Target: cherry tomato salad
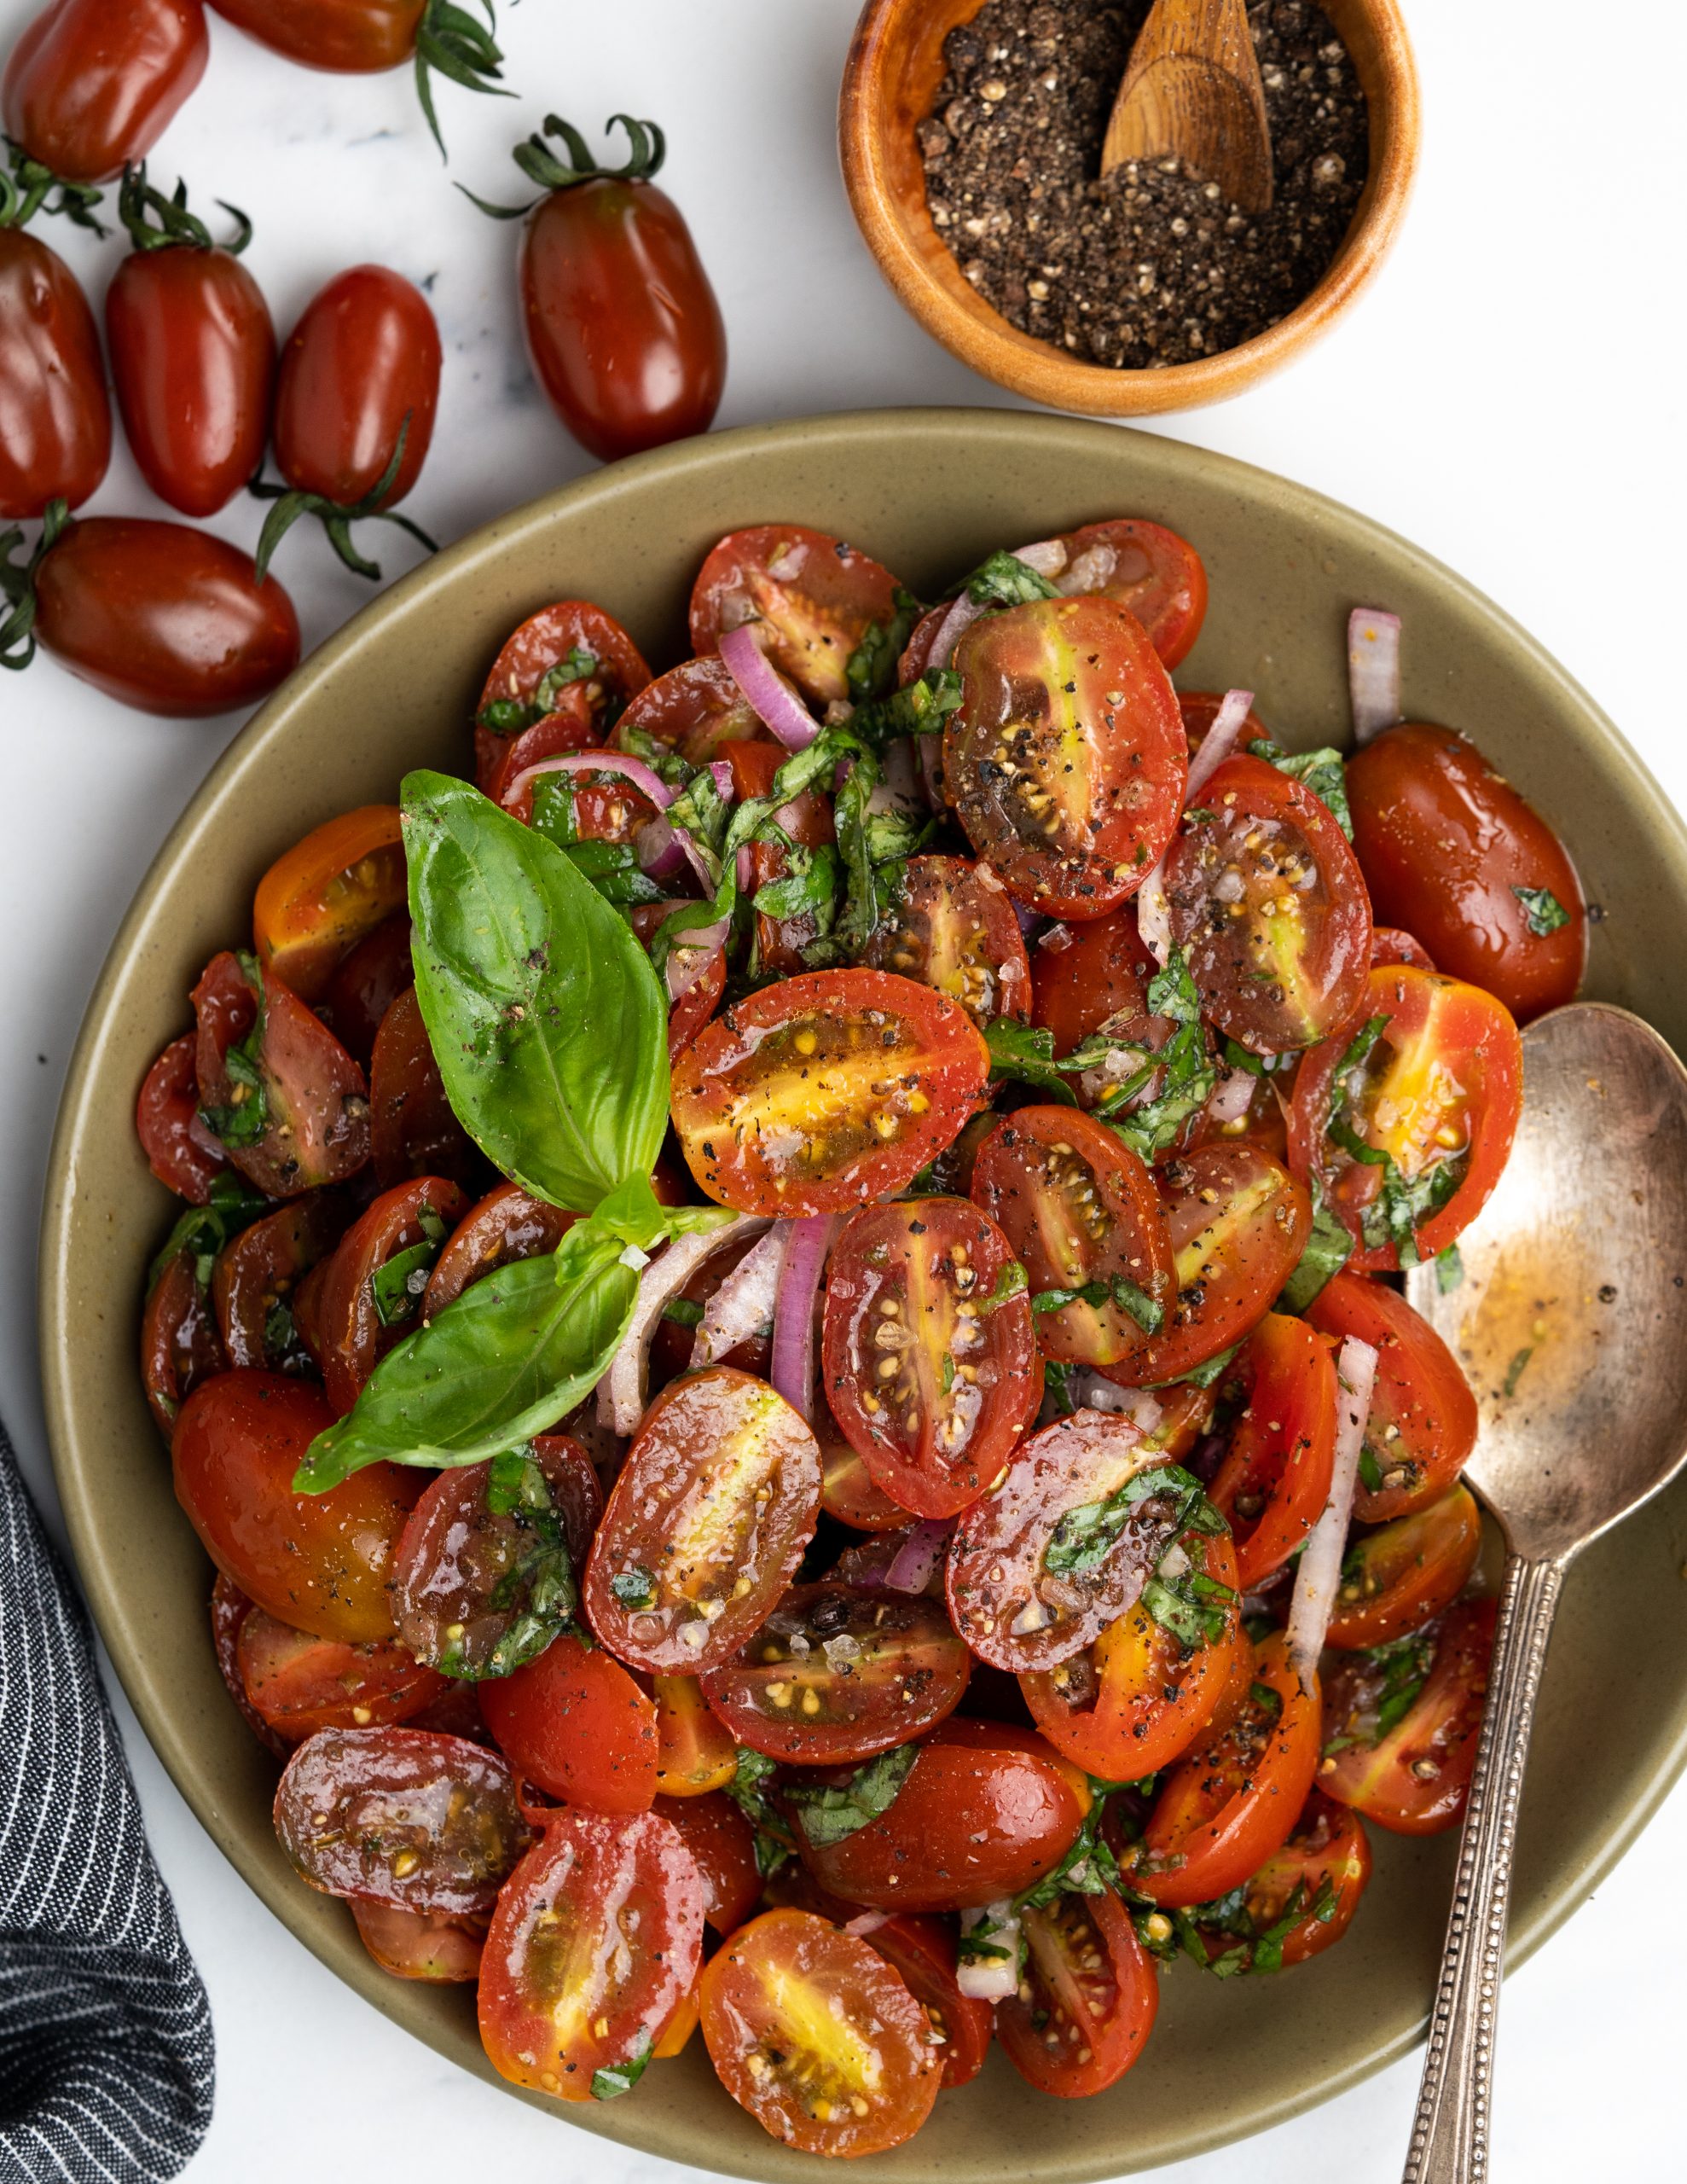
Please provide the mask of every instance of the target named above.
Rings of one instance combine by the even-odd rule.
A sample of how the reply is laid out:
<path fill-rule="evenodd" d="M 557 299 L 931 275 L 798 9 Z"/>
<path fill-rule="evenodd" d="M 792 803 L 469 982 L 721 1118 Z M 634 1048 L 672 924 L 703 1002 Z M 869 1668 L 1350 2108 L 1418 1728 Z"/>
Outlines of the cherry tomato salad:
<path fill-rule="evenodd" d="M 306 835 L 260 881 L 251 933 L 212 960 L 138 1096 L 141 1144 L 184 1209 L 151 1269 L 141 1362 L 181 1502 L 216 1567 L 211 1635 L 233 1700 L 281 1765 L 275 1826 L 304 1882 L 345 1900 L 372 1955 L 397 1977 L 474 1984 L 486 2053 L 507 2078 L 565 2101 L 618 2099 L 698 2031 L 726 2091 L 787 2145 L 847 2157 L 898 2146 L 1000 2046 L 1030 2086 L 1069 2099 L 1112 2086 L 1142 2053 L 1172 1960 L 1224 1978 L 1274 1974 L 1335 1944 L 1365 1893 L 1375 1831 L 1420 1834 L 1456 1824 L 1470 1781 L 1493 1625 L 1465 1463 L 1477 1412 L 1458 1364 L 1396 1281 L 1433 1257 L 1442 1284 L 1509 1154 L 1522 1098 L 1518 1019 L 1570 997 L 1586 953 L 1586 905 L 1557 836 L 1458 733 L 1400 720 L 1397 624 L 1363 610 L 1350 631 L 1358 755 L 1284 750 L 1242 691 L 1178 694 L 1169 677 L 1199 633 L 1208 584 L 1196 550 L 1157 522 L 1120 518 L 990 557 L 930 606 L 857 548 L 791 522 L 736 531 L 706 556 L 691 599 L 692 656 L 658 676 L 606 611 L 565 600 L 525 621 L 491 663 L 472 735 L 473 781 L 430 771 Z"/>

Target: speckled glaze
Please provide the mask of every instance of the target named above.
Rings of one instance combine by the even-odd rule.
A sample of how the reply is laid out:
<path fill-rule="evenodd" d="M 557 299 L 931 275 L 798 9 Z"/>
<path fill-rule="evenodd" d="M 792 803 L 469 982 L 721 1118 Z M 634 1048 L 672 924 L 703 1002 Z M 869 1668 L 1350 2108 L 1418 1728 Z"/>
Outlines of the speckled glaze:
<path fill-rule="evenodd" d="M 1213 600 L 1204 633 L 1178 677 L 1186 687 L 1253 686 L 1261 717 L 1290 746 L 1347 740 L 1344 621 L 1360 602 L 1402 614 L 1407 714 L 1464 728 L 1569 837 L 1597 922 L 1586 991 L 1636 1010 L 1687 1048 L 1687 990 L 1669 939 L 1687 924 L 1687 832 L 1609 723 L 1535 643 L 1461 579 L 1366 520 L 1294 485 L 1166 439 L 1060 418 L 954 410 L 844 415 L 722 433 L 611 468 L 484 528 L 396 585 L 305 664 L 249 724 L 195 796 L 134 902 L 94 994 L 68 1080 L 49 1169 L 40 1262 L 43 1367 L 58 1484 L 84 1584 L 124 1685 L 166 1767 L 206 1828 L 278 1918 L 380 2009 L 462 2065 L 489 2077 L 468 1991 L 405 1984 L 374 1966 L 343 1906 L 305 1890 L 276 1844 L 269 1815 L 277 1769 L 226 1698 L 208 1641 L 209 1566 L 177 1507 L 135 1368 L 142 1281 L 173 1205 L 149 1175 L 127 1123 L 141 1077 L 160 1045 L 188 1022 L 187 990 L 208 955 L 246 932 L 255 880 L 308 827 L 356 804 L 391 799 L 409 765 L 467 767 L 469 716 L 485 669 L 510 628 L 549 599 L 585 594 L 620 616 L 658 667 L 682 656 L 687 587 L 706 548 L 728 527 L 786 518 L 856 541 L 928 594 L 1002 542 L 1050 535 L 1103 515 L 1142 514 L 1186 532 L 1207 561 Z M 936 2184 L 1012 2175 L 1041 2184 L 1115 2175 L 1190 2155 L 1303 2110 L 1403 2053 L 1423 2036 L 1453 1868 L 1453 1842 L 1378 1838 L 1377 1879 L 1342 1947 L 1279 1979 L 1220 1985 L 1182 1964 L 1165 1974 L 1159 2024 L 1139 2065 L 1107 2096 L 1066 2104 L 1030 2092 L 999 2053 L 901 2152 L 854 2164 L 854 2178 Z M 1570 1574 L 1540 1703 L 1514 1898 L 1510 1961 L 1528 1956 L 1587 1895 L 1633 1838 L 1687 1758 L 1686 1483 L 1583 1556 Z M 813 2177 L 816 2164 L 768 2140 L 718 2088 L 698 2040 L 622 2102 L 549 2111 L 639 2150 L 755 2179 Z"/>

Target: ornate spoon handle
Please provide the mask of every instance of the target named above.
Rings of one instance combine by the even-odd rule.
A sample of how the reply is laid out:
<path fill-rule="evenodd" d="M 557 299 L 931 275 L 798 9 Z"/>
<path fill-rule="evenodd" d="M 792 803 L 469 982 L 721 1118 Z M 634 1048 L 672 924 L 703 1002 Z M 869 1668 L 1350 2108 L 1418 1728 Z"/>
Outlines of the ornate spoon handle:
<path fill-rule="evenodd" d="M 1483 1722 L 1461 1838 L 1458 1869 L 1404 2184 L 1486 2184 L 1487 2168 L 1492 2063 L 1521 1792 L 1536 1698 L 1563 1573 L 1563 1562 L 1513 1557 L 1508 1562 L 1499 1612 Z"/>

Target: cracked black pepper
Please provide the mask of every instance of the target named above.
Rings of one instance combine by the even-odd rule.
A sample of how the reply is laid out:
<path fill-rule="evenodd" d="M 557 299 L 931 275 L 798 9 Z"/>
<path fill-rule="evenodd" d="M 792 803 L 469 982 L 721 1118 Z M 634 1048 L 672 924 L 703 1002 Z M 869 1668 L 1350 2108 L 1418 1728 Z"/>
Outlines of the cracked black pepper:
<path fill-rule="evenodd" d="M 1101 179 L 1099 158 L 1109 113 L 1151 0 L 990 0 L 945 41 L 948 72 L 918 134 L 932 219 L 969 282 L 1012 324 L 1092 363 L 1147 369 L 1192 361 L 1236 346 L 1263 332 L 1306 298 L 1324 274 L 1347 232 L 1365 182 L 1368 145 L 1365 102 L 1350 58 L 1325 15 L 1308 0 L 1261 0 L 1248 10 L 1265 90 L 1274 169 L 1273 206 L 1263 215 L 1244 213 L 1177 160 L 1131 163 Z"/>

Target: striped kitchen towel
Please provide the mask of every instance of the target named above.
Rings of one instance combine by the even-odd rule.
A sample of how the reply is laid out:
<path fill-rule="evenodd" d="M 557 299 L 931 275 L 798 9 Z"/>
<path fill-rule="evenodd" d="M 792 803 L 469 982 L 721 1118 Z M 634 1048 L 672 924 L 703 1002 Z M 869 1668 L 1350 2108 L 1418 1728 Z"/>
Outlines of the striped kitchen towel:
<path fill-rule="evenodd" d="M 139 1805 L 112 1713 L 97 1676 L 85 1617 L 25 1490 L 9 1442 L 0 1426 L 0 2184 L 146 2184 L 177 2175 L 201 2142 L 212 2114 L 215 2059 L 208 2001 L 145 1838 Z"/>

